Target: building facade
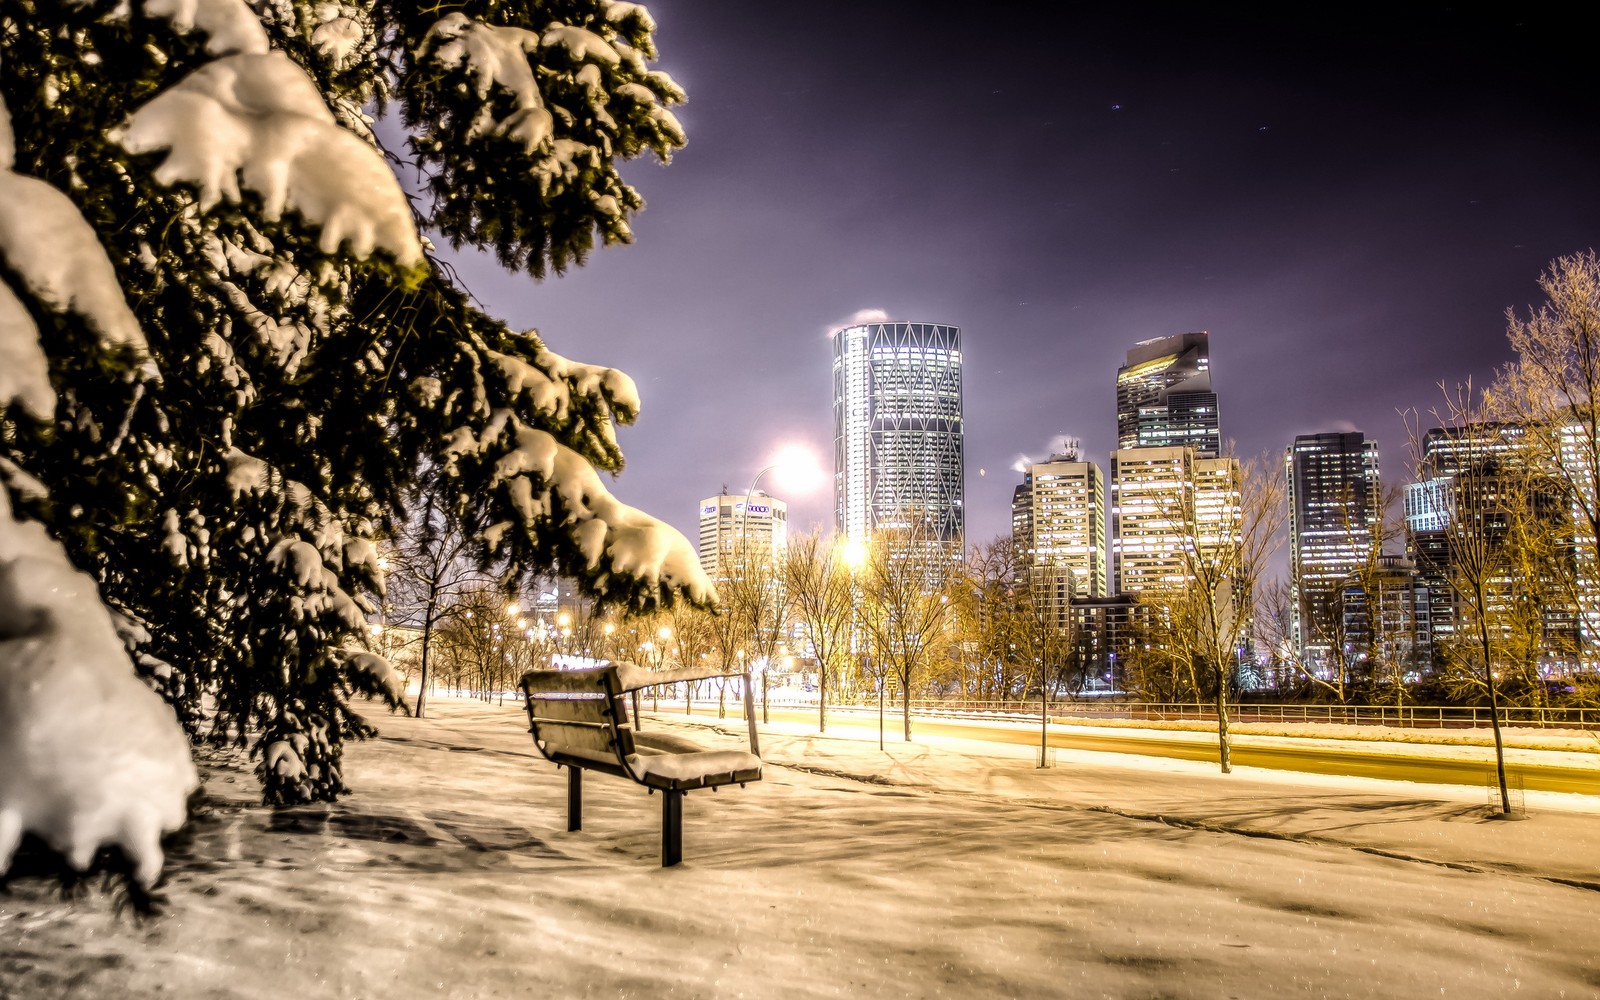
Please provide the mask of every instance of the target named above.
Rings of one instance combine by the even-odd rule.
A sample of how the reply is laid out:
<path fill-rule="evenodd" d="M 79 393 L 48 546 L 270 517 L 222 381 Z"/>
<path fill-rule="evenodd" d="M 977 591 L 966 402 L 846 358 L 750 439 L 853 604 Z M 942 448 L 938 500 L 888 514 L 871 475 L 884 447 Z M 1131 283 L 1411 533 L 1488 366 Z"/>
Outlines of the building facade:
<path fill-rule="evenodd" d="M 1111 456 L 1112 569 L 1117 594 L 1183 588 L 1191 579 L 1190 563 L 1184 551 L 1202 552 L 1223 544 L 1237 544 L 1241 522 L 1238 460 L 1230 458 L 1201 458 L 1189 447 L 1117 449 Z"/>
<path fill-rule="evenodd" d="M 940 324 L 883 321 L 846 326 L 832 332 L 833 354 L 836 530 L 851 541 L 866 542 L 880 529 L 901 529 L 946 549 L 958 560 L 964 547 L 964 446 L 960 332 L 956 327 Z"/>
<path fill-rule="evenodd" d="M 1106 527 L 1104 478 L 1099 465 L 1079 459 L 1075 449 L 1027 467 L 1022 485 L 1015 491 L 1013 506 L 1013 540 L 1018 554 L 1018 567 L 1038 593 L 1061 591 L 1050 605 L 1063 626 L 1068 619 L 1067 602 L 1071 598 L 1104 597 L 1107 592 Z"/>
<path fill-rule="evenodd" d="M 1448 591 L 1439 593 L 1444 584 L 1419 571 L 1414 561 L 1401 555 L 1379 555 L 1370 573 L 1359 579 L 1354 573 L 1344 581 L 1341 604 L 1342 630 L 1352 681 L 1365 682 L 1374 689 L 1397 683 L 1415 683 L 1432 668 L 1436 633 L 1432 619 L 1442 608 L 1449 611 Z"/>
<path fill-rule="evenodd" d="M 699 508 L 698 554 L 701 567 L 715 583 L 723 583 L 733 578 L 741 552 L 748 552 L 751 557 L 777 558 L 783 556 L 787 546 L 787 503 L 758 490 L 751 495 L 723 493 L 701 500 Z"/>
<path fill-rule="evenodd" d="M 1118 449 L 1149 447 L 1192 447 L 1199 458 L 1217 458 L 1221 453 L 1220 427 L 1216 396 L 1211 385 L 1208 332 L 1201 331 L 1142 341 L 1129 351 L 1116 377 Z"/>
<path fill-rule="evenodd" d="M 1285 480 L 1288 490 L 1292 630 L 1301 662 L 1314 669 L 1324 668 L 1341 642 L 1345 619 L 1341 610 L 1346 578 L 1369 563 L 1381 538 L 1382 503 L 1377 443 L 1358 432 L 1332 432 L 1297 436 L 1285 453 Z"/>
<path fill-rule="evenodd" d="M 1424 436 L 1421 478 L 1406 490 L 1407 547 L 1419 573 L 1439 595 L 1432 618 L 1434 654 L 1448 655 L 1453 637 L 1459 649 L 1482 615 L 1494 642 L 1525 657 L 1530 646 L 1538 645 L 1544 671 L 1558 674 L 1583 663 L 1591 596 L 1597 589 L 1576 549 L 1583 534 L 1569 495 L 1545 460 L 1531 447 L 1525 426 L 1507 423 L 1484 422 L 1431 430 Z M 1476 579 L 1482 583 L 1481 607 L 1475 606 Z"/>

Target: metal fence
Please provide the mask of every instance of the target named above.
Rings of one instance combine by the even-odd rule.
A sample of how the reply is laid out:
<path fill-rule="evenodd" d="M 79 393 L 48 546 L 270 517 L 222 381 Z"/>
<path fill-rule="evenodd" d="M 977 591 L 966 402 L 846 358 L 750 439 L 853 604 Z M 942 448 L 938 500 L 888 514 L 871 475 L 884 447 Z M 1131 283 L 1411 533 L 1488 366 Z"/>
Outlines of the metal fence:
<path fill-rule="evenodd" d="M 1324 704 L 1267 704 L 1239 703 L 1230 705 L 1230 723 L 1371 725 L 1421 729 L 1488 728 L 1492 724 L 1488 707 L 1456 706 L 1388 706 Z M 1188 703 L 1155 703 L 1102 700 L 1062 700 L 1050 702 L 1047 711 L 1053 722 L 1073 718 L 1216 722 L 1215 705 Z M 1039 718 L 1039 700 L 976 701 L 944 699 L 912 699 L 913 714 L 976 718 Z M 1600 731 L 1600 708 L 1501 706 L 1501 724 L 1513 726 Z M 828 706 L 843 709 L 876 709 L 876 699 Z M 783 708 L 808 707 L 814 709 L 816 704 L 783 700 Z M 893 701 L 886 707 L 897 715 L 901 702 Z"/>

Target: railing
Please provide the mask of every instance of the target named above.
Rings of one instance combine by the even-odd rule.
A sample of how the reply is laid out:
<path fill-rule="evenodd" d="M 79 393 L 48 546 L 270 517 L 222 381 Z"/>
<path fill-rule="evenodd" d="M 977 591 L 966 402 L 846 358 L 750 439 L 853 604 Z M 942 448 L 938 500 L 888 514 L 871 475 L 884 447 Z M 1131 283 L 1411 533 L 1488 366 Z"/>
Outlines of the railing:
<path fill-rule="evenodd" d="M 1489 708 L 1468 706 L 1393 706 L 1321 704 L 1263 704 L 1239 703 L 1230 705 L 1229 723 L 1370 725 L 1420 729 L 1487 728 L 1491 725 Z M 1080 718 L 1144 721 L 1216 721 L 1215 705 L 1188 703 L 1158 703 L 1060 699 L 1047 705 L 1052 721 Z M 912 714 L 972 718 L 1039 718 L 1039 700 L 978 701 L 946 699 L 912 699 Z M 1600 708 L 1502 706 L 1501 722 L 1505 725 L 1600 731 Z M 877 710 L 876 698 L 830 705 L 829 709 Z M 773 697 L 772 707 L 815 709 L 817 703 Z M 902 704 L 897 700 L 886 703 L 887 712 L 898 715 Z"/>

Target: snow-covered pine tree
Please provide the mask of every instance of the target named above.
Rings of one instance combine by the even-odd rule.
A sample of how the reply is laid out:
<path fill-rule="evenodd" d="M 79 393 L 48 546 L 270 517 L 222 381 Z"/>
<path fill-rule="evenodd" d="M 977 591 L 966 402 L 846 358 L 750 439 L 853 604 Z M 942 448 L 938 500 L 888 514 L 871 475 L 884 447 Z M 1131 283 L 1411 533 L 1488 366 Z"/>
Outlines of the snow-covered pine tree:
<path fill-rule="evenodd" d="M 642 6 L 604 0 L 452 3 L 447 10 L 395 2 L 303 0 L 0 0 L 0 91 L 16 142 L 12 178 L 50 190 L 92 240 L 58 260 L 37 234 L 46 205 L 6 198 L 0 208 L 0 286 L 19 307 L 0 311 L 0 447 L 10 506 L 42 526 L 98 584 L 142 673 L 172 701 L 192 735 L 251 744 L 271 803 L 333 798 L 343 790 L 340 742 L 367 729 L 348 701 L 359 690 L 395 699 L 393 677 L 379 658 L 350 650 L 382 585 L 373 542 L 392 527 L 403 494 L 425 467 L 444 475 L 454 516 L 477 528 L 475 556 L 511 581 L 557 562 L 595 595 L 632 607 L 713 594 L 681 534 L 612 497 L 598 473 L 621 469 L 613 424 L 633 420 L 640 406 L 631 380 L 615 370 L 571 362 L 479 311 L 428 254 L 418 227 L 537 275 L 581 261 L 596 242 L 626 241 L 641 198 L 617 174 L 617 161 L 649 151 L 665 161 L 684 138 L 668 107 L 683 97 L 668 77 L 651 69 L 653 24 Z M 425 191 L 408 200 L 370 127 L 373 109 L 403 122 Z M 30 820 L 13 806 L 38 790 L 0 780 L 0 871 Z M 0 675 L 0 719 L 16 706 L 23 680 Z M 98 285 L 75 272 L 86 260 L 109 277 Z"/>

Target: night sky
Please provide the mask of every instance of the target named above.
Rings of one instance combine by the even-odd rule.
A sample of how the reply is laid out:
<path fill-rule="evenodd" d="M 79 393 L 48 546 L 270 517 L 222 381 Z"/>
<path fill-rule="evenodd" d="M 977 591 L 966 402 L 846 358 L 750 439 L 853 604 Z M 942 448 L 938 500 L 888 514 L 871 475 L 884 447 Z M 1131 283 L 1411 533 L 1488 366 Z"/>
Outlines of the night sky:
<path fill-rule="evenodd" d="M 649 205 L 635 223 L 637 243 L 596 252 L 584 266 L 538 284 L 483 259 L 461 261 L 463 279 L 495 314 L 540 331 L 559 354 L 625 369 L 639 382 L 645 410 L 620 438 L 629 463 L 615 491 L 694 536 L 697 500 L 726 486 L 741 493 L 782 444 L 807 443 L 831 474 L 831 360 L 827 331 L 861 309 L 960 326 L 964 340 L 968 539 L 979 543 L 1007 531 L 1018 456 L 1044 459 L 1056 435 L 1074 435 L 1103 469 L 1115 438 L 1114 373 L 1131 345 L 1154 336 L 1208 329 L 1223 433 L 1243 455 L 1282 451 L 1296 433 L 1358 428 L 1379 439 L 1386 478 L 1405 479 L 1408 460 L 1399 408 L 1436 406 L 1439 381 L 1486 380 L 1506 359 L 1503 310 L 1537 301 L 1536 277 L 1552 257 L 1600 245 L 1600 90 L 1593 76 L 1594 14 L 1579 23 L 1521 5 L 1493 14 L 1429 5 L 1405 14 L 1321 4 L 1316 15 L 1139 7 L 1089 14 L 1033 5 L 854 3 L 655 0 L 661 63 L 690 94 L 679 113 L 690 142 L 669 167 L 639 162 L 626 171 Z M 793 526 L 832 525 L 827 484 L 804 497 L 771 484 L 790 503 Z"/>

